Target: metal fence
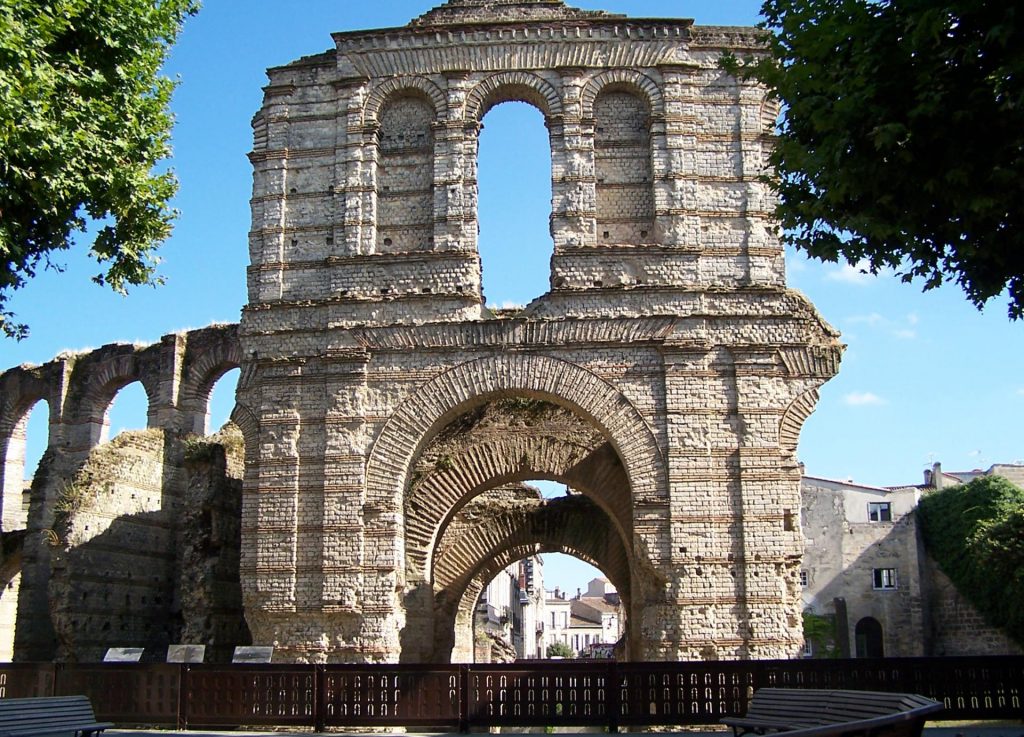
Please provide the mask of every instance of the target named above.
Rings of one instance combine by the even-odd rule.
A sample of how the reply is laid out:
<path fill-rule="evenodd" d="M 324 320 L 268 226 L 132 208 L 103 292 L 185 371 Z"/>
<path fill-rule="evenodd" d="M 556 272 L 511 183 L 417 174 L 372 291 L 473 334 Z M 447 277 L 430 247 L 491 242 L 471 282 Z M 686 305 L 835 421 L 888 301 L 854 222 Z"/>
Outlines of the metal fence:
<path fill-rule="evenodd" d="M 234 727 L 430 727 L 455 731 L 496 726 L 606 726 L 611 732 L 628 726 L 713 724 L 725 716 L 744 714 L 751 694 L 760 687 L 827 688 L 918 693 L 946 704 L 942 719 L 1024 719 L 1024 657 L 981 657 L 973 658 L 906 658 L 839 660 L 737 661 L 619 663 L 608 661 L 549 661 L 496 665 L 235 665 L 113 664 L 0 664 L 0 698 L 85 694 L 92 700 L 98 719 L 123 725 L 165 725 L 179 728 Z"/>

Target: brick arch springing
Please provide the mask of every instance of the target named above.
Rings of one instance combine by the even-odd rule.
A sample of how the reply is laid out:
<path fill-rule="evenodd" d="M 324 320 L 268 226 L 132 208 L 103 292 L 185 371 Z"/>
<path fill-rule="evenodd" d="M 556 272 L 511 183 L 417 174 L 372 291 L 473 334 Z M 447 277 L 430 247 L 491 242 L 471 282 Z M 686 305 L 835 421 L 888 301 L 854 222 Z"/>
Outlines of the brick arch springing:
<path fill-rule="evenodd" d="M 433 106 L 435 114 L 435 120 L 441 119 L 444 115 L 446 108 L 446 100 L 444 92 L 435 84 L 428 79 L 417 76 L 402 76 L 389 78 L 372 89 L 367 98 L 364 108 L 363 118 L 365 123 L 374 124 L 378 122 L 379 114 L 381 110 L 388 101 L 404 94 L 410 94 L 428 101 Z"/>
<path fill-rule="evenodd" d="M 817 388 L 811 388 L 797 396 L 786 409 L 780 421 L 779 428 L 779 446 L 790 454 L 796 453 L 800 435 L 803 425 L 813 412 L 819 399 L 819 393 Z"/>
<path fill-rule="evenodd" d="M 607 514 L 620 534 L 629 539 L 632 535 L 631 503 L 628 480 L 619 461 L 608 444 L 596 449 L 585 448 L 547 435 L 537 438 L 511 434 L 498 440 L 470 445 L 445 468 L 436 469 L 418 482 L 406 500 L 405 509 L 406 575 L 409 581 L 424 577 L 431 569 L 434 545 L 444 527 L 463 506 L 483 492 L 507 483 L 541 478 L 565 483 L 586 494 Z"/>
<path fill-rule="evenodd" d="M 241 366 L 241 354 L 236 334 L 233 329 L 223 340 L 216 342 L 213 346 L 194 354 L 186 350 L 186 362 L 187 368 L 182 379 L 182 385 L 179 396 L 182 410 L 191 415 L 191 430 L 199 434 L 204 431 L 210 396 L 214 386 L 226 373 Z"/>
<path fill-rule="evenodd" d="M 30 414 L 40 401 L 45 401 L 52 423 L 53 411 L 50 399 L 52 388 L 34 372 L 18 368 L 5 373 L 0 384 L 0 396 L 4 397 L 0 411 L 0 513 L 3 521 L 0 525 L 0 529 L 7 531 L 25 526 L 25 516 L 21 508 L 28 422 Z"/>
<path fill-rule="evenodd" d="M 663 493 L 656 469 L 662 468 L 661 453 L 650 427 L 629 400 L 613 385 L 582 367 L 552 357 L 522 354 L 507 354 L 459 364 L 417 388 L 396 410 L 385 425 L 372 447 L 366 469 L 366 501 L 383 509 L 398 509 L 402 504 L 412 463 L 423 447 L 454 418 L 471 408 L 496 397 L 517 395 L 547 400 L 571 409 L 599 429 L 616 451 L 626 470 L 633 498 L 653 500 Z"/>
<path fill-rule="evenodd" d="M 240 430 L 243 436 L 245 459 L 245 472 L 247 479 L 250 472 L 254 471 L 259 457 L 259 422 L 254 412 L 245 405 L 236 403 L 229 418 Z"/>
<path fill-rule="evenodd" d="M 5 372 L 0 379 L 0 395 L 3 399 L 0 405 L 0 439 L 9 435 L 31 410 L 40 399 L 48 402 L 53 389 L 47 381 L 39 377 L 35 371 L 17 367 Z"/>
<path fill-rule="evenodd" d="M 664 98 L 658 83 L 646 75 L 636 71 L 621 69 L 613 69 L 596 75 L 589 80 L 582 93 L 583 117 L 588 119 L 593 117 L 595 100 L 602 92 L 613 91 L 626 91 L 638 96 L 646 102 L 652 116 L 664 116 L 665 112 Z"/>
<path fill-rule="evenodd" d="M 557 90 L 548 82 L 538 75 L 523 71 L 514 71 L 495 74 L 484 79 L 471 90 L 466 99 L 465 110 L 465 120 L 470 121 L 480 121 L 492 107 L 502 102 L 515 101 L 525 102 L 539 108 L 547 120 L 562 115 L 562 102 Z"/>

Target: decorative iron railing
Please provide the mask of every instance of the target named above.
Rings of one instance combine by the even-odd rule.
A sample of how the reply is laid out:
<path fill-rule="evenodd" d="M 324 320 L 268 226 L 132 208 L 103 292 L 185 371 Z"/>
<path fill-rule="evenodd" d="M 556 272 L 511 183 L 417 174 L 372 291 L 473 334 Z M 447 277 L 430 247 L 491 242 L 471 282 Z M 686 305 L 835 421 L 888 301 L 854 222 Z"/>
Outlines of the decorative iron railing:
<path fill-rule="evenodd" d="M 79 694 L 90 696 L 98 719 L 123 724 L 170 725 L 178 728 L 263 726 L 304 727 L 407 726 L 459 730 L 497 726 L 596 726 L 614 731 L 629 726 L 713 724 L 723 717 L 744 714 L 753 691 L 764 686 L 871 690 L 918 693 L 946 704 L 942 719 L 1024 719 L 1024 657 L 911 658 L 836 660 L 737 661 L 619 663 L 608 661 L 543 661 L 497 665 L 219 665 L 0 663 L 0 698 Z"/>

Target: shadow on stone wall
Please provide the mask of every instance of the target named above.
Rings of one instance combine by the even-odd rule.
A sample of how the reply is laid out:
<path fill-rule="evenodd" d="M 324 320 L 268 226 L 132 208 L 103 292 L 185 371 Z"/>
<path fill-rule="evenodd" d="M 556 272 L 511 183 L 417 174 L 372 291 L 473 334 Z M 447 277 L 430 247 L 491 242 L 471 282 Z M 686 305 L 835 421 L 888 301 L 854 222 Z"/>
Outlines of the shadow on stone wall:
<path fill-rule="evenodd" d="M 52 537 L 52 572 L 49 588 L 49 609 L 58 641 L 57 659 L 89 663 L 102 659 L 108 647 L 145 647 L 144 660 L 162 661 L 169 643 L 206 644 L 208 662 L 228 662 L 233 646 L 252 642 L 242 614 L 239 574 L 242 445 L 238 429 L 230 428 L 209 438 L 184 437 L 161 430 L 131 431 L 95 449 L 79 474 L 60 493 Z"/>

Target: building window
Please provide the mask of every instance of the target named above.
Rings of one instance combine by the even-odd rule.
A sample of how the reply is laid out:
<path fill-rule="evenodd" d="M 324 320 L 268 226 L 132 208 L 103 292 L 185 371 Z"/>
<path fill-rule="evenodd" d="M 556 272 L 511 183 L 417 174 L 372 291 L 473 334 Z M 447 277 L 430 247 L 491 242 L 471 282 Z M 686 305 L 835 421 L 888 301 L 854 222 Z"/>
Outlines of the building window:
<path fill-rule="evenodd" d="M 813 657 L 814 652 L 813 646 L 813 642 L 810 640 L 805 640 L 804 645 L 803 652 L 803 656 L 807 658 Z"/>
<path fill-rule="evenodd" d="M 870 522 L 892 522 L 891 502 L 870 502 L 868 505 L 868 514 Z"/>
<path fill-rule="evenodd" d="M 891 590 L 897 588 L 897 572 L 895 568 L 877 568 L 873 570 L 873 588 L 877 590 Z"/>
<path fill-rule="evenodd" d="M 800 583 L 803 588 L 809 586 L 809 574 L 807 570 L 800 570 Z"/>

